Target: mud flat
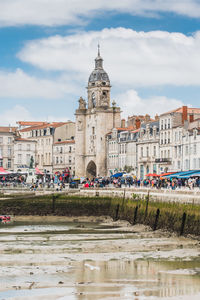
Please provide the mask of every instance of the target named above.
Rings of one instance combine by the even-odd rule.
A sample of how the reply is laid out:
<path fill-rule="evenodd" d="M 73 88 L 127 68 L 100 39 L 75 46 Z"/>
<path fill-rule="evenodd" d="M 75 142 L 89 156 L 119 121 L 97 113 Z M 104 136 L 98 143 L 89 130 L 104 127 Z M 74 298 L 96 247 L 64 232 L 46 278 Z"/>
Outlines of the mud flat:
<path fill-rule="evenodd" d="M 187 300 L 191 299 L 195 300 L 200 299 L 200 241 L 192 237 L 181 237 L 165 231 L 152 231 L 150 227 L 138 224 L 133 226 L 126 221 L 113 222 L 112 218 L 103 216 L 78 217 L 50 216 L 15 216 L 13 224 L 0 227 L 0 299 L 56 299 L 81 300 L 85 299 L 92 300 L 107 299 L 105 300 L 122 299 L 140 300 L 147 299 L 168 299 L 173 300 L 182 299 Z"/>

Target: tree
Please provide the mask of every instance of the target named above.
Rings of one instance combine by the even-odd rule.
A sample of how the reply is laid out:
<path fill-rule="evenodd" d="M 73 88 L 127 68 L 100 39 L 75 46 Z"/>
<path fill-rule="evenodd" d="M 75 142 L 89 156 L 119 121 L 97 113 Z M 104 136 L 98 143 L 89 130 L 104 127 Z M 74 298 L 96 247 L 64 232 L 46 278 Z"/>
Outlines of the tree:
<path fill-rule="evenodd" d="M 125 172 L 130 173 L 133 169 L 133 167 L 131 166 L 125 165 L 124 167 L 124 171 L 127 171 Z"/>

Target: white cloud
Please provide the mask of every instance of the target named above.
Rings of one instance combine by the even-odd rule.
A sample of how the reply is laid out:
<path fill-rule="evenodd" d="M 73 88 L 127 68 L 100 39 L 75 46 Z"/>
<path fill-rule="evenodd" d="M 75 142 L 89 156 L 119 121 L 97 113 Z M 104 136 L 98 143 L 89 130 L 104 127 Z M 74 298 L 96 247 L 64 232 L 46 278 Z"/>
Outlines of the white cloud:
<path fill-rule="evenodd" d="M 128 90 L 126 93 L 118 95 L 117 100 L 117 101 L 123 112 L 122 111 L 122 116 L 126 118 L 129 116 L 134 115 L 143 115 L 148 114 L 152 116 L 153 118 L 156 114 L 160 115 L 162 113 L 175 109 L 184 105 L 182 101 L 175 99 L 171 99 L 163 96 L 161 97 L 155 96 L 157 97 L 147 98 L 141 98 L 136 91 L 132 89 L 133 90 Z"/>
<path fill-rule="evenodd" d="M 13 99 L 22 98 L 28 99 L 26 98 L 33 99 L 55 99 L 62 98 L 66 95 L 75 91 L 77 89 L 71 82 L 69 86 L 67 80 L 64 76 L 54 80 L 39 78 L 26 74 L 23 70 L 18 69 L 14 72 L 0 72 L 0 98 L 15 98 Z"/>
<path fill-rule="evenodd" d="M 111 82 L 115 85 L 123 85 L 129 87 L 165 85 L 200 85 L 200 79 L 199 73 L 200 67 L 200 33 L 198 32 L 192 36 L 187 36 L 181 33 L 172 33 L 161 31 L 141 32 L 137 32 L 131 29 L 121 28 L 111 29 L 93 32 L 84 32 L 64 37 L 58 35 L 46 39 L 36 40 L 27 43 L 18 55 L 20 59 L 33 65 L 45 70 L 65 71 L 75 78 L 86 81 L 93 66 L 93 60 L 96 53 L 97 43 L 100 42 L 102 55 L 105 60 L 105 68 L 110 76 Z"/>
<path fill-rule="evenodd" d="M 134 15 L 153 16 L 165 12 L 170 12 L 196 18 L 200 17 L 200 5 L 198 0 L 184 0 L 180 1 L 170 0 L 113 0 L 85 0 L 87 1 L 79 0 L 0 0 L 0 26 L 20 26 L 25 24 L 32 25 L 42 25 L 49 26 L 80 23 L 93 18 L 103 12 L 117 12 L 128 13 Z"/>
<path fill-rule="evenodd" d="M 16 105 L 9 109 L 0 112 L 0 124 L 6 126 L 10 125 L 13 126 L 17 126 L 16 122 L 19 121 L 38 121 L 57 122 L 65 122 L 69 120 L 70 119 L 65 116 L 52 116 L 54 115 L 42 116 L 38 117 L 37 111 L 31 112 L 23 106 L 19 105 Z M 45 115 L 45 110 L 44 113 Z"/>
<path fill-rule="evenodd" d="M 32 117 L 30 113 L 27 109 L 22 106 L 18 105 L 17 105 L 9 109 L 8 109 L 4 111 L 1 110 L 1 111 L 0 115 L 1 125 L 7 125 L 8 127 L 9 123 L 11 126 L 16 126 L 16 121 L 19 120 L 32 120 Z"/>

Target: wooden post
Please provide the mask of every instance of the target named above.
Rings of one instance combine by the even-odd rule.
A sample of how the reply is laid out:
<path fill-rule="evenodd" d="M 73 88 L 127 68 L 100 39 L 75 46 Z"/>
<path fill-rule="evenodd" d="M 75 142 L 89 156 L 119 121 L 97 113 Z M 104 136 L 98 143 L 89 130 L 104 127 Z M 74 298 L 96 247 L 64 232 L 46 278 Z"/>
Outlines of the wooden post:
<path fill-rule="evenodd" d="M 125 198 L 125 193 L 126 191 L 124 187 L 123 199 L 122 204 L 122 212 L 124 212 Z"/>
<path fill-rule="evenodd" d="M 52 213 L 55 213 L 55 202 L 56 198 L 54 194 L 52 197 Z"/>
<path fill-rule="evenodd" d="M 138 206 L 136 206 L 135 209 L 134 213 L 134 217 L 133 224 L 136 224 L 137 216 L 138 210 Z"/>
<path fill-rule="evenodd" d="M 157 228 L 159 217 L 160 213 L 160 209 L 157 209 L 155 220 L 154 226 L 153 230 L 155 231 Z"/>
<path fill-rule="evenodd" d="M 183 235 L 184 231 L 185 224 L 186 220 L 186 214 L 184 211 L 182 218 L 182 222 L 180 231 L 180 235 Z"/>
<path fill-rule="evenodd" d="M 115 221 L 119 220 L 118 219 L 119 209 L 120 205 L 118 203 L 116 209 Z"/>
<path fill-rule="evenodd" d="M 150 193 L 148 189 L 148 191 L 146 203 L 145 216 L 146 217 L 144 218 L 145 220 L 148 214 L 148 209 L 150 194 L 149 196 Z"/>

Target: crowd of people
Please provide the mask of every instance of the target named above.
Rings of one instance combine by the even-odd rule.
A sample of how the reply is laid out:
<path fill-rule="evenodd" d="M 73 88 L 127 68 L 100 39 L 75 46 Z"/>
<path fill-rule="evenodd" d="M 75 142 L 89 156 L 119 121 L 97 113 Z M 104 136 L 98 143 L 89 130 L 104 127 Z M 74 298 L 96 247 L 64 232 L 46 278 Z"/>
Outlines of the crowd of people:
<path fill-rule="evenodd" d="M 169 189 L 173 190 L 186 188 L 191 190 L 195 188 L 200 188 L 200 177 L 186 178 L 161 178 L 163 177 L 155 178 L 146 178 L 142 180 L 132 176 L 122 177 L 114 178 L 116 177 L 105 177 L 91 178 L 93 179 L 86 178 L 81 181 L 76 178 L 72 177 L 66 177 L 61 174 L 56 175 L 48 176 L 38 176 L 34 182 L 28 183 L 26 181 L 26 176 L 6 177 L 4 176 L 0 177 L 0 187 L 12 187 L 14 188 L 19 186 L 23 187 L 27 187 L 33 190 L 40 188 L 54 188 L 58 190 L 62 190 L 69 184 L 69 188 L 76 188 L 81 186 L 85 188 L 103 188 L 107 187 L 124 188 L 141 188 L 164 189 Z"/>
<path fill-rule="evenodd" d="M 113 178 L 112 177 L 106 178 L 93 178 L 91 181 L 88 177 L 83 185 L 85 188 L 102 187 L 114 187 L 118 188 L 125 187 L 145 188 L 166 189 L 171 189 L 173 190 L 187 188 L 191 190 L 195 188 L 195 187 L 200 188 L 200 179 L 199 177 L 186 179 L 178 178 L 170 178 L 172 179 L 166 178 L 147 178 L 142 180 L 130 176 L 130 177 L 123 178 L 125 177 Z"/>

